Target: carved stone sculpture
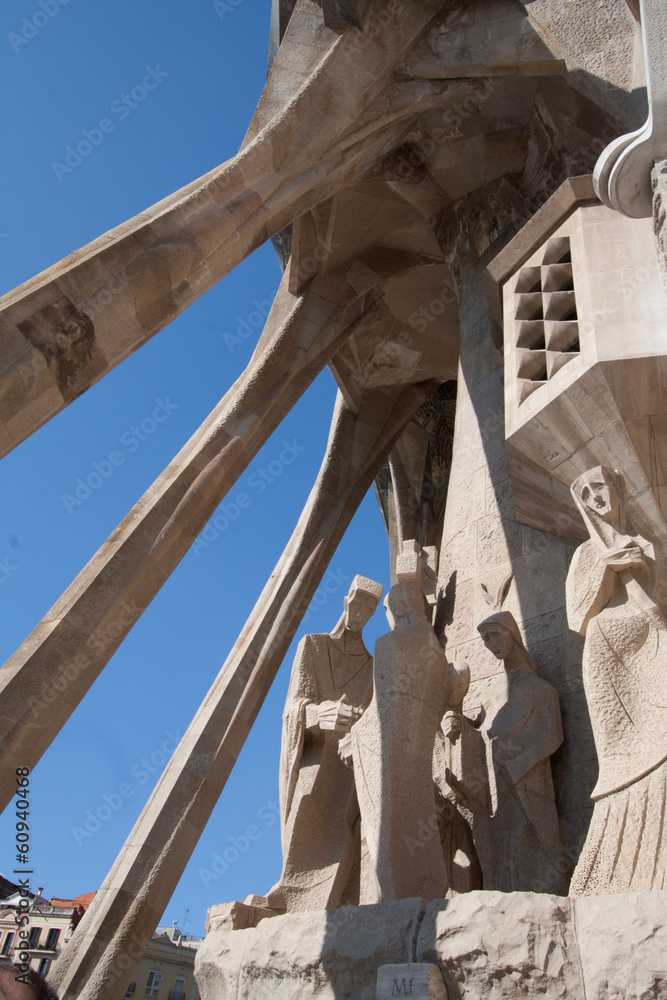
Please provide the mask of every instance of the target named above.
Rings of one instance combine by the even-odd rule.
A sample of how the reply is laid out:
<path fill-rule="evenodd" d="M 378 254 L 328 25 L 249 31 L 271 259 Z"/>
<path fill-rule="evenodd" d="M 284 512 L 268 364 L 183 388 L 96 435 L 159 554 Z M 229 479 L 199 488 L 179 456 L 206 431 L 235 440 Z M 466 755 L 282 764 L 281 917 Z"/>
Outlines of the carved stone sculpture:
<path fill-rule="evenodd" d="M 585 636 L 583 677 L 599 763 L 599 778 L 592 795 L 595 805 L 587 839 L 572 879 L 570 894 L 581 895 L 663 889 L 667 886 L 667 622 L 660 602 L 658 583 L 665 573 L 663 549 L 627 528 L 622 477 L 608 469 L 599 467 L 588 470 L 573 485 L 571 490 L 591 536 L 575 552 L 567 579 L 567 609 L 570 628 Z"/>
<path fill-rule="evenodd" d="M 529 891 L 566 894 L 565 866 L 559 831 L 550 761 L 550 757 L 561 744 L 563 737 L 558 695 L 554 687 L 538 676 L 535 662 L 525 648 L 517 623 L 511 613 L 501 610 L 486 619 L 477 627 L 485 644 L 504 665 L 506 676 L 506 692 L 502 705 L 485 724 L 484 730 L 488 743 L 489 775 L 491 782 L 491 814 L 488 825 L 488 840 L 481 860 L 484 888 L 505 891 Z"/>
<path fill-rule="evenodd" d="M 415 580 L 398 582 L 391 590 L 385 602 L 392 631 L 377 641 L 374 652 L 374 688 L 372 702 L 345 741 L 344 752 L 352 759 L 361 817 L 361 832 L 367 848 L 367 864 L 362 865 L 360 902 L 365 903 L 390 901 L 417 896 L 427 899 L 442 897 L 447 890 L 446 871 L 440 844 L 432 775 L 433 744 L 441 718 L 448 662 L 431 626 L 426 619 L 423 593 Z"/>
<path fill-rule="evenodd" d="M 280 880 L 266 896 L 272 909 L 291 911 L 332 908 L 357 899 L 346 897 L 346 890 L 358 861 L 358 811 L 355 798 L 353 775 L 338 755 L 338 744 L 371 700 L 373 659 L 363 644 L 362 629 L 373 614 L 383 591 L 382 585 L 356 575 L 346 598 L 344 613 L 332 633 L 306 635 L 297 649 L 284 715 L 280 768 L 280 791 L 283 857 L 283 869 Z"/>
<path fill-rule="evenodd" d="M 435 741 L 433 757 L 433 776 L 435 784 L 441 841 L 450 895 L 482 888 L 482 873 L 475 844 L 478 840 L 484 843 L 488 824 L 488 785 L 484 741 L 481 734 L 463 714 L 463 702 L 470 684 L 470 670 L 465 660 L 449 663 L 445 696 L 445 713 Z"/>

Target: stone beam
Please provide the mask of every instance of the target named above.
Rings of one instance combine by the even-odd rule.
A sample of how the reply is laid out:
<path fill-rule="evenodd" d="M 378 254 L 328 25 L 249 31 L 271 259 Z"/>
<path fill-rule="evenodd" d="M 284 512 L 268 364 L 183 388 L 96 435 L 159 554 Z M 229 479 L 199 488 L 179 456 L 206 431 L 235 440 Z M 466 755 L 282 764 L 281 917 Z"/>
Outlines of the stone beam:
<path fill-rule="evenodd" d="M 8 452 L 153 336 L 260 245 L 294 219 L 365 171 L 390 141 L 389 126 L 414 115 L 414 94 L 402 93 L 406 88 L 387 88 L 392 73 L 434 16 L 434 8 L 423 0 L 405 0 L 389 9 L 376 2 L 367 17 L 366 34 L 351 30 L 338 34 L 324 26 L 320 8 L 308 0 L 299 0 L 243 146 L 237 156 L 33 278 L 0 300 L 0 455 Z"/>
<path fill-rule="evenodd" d="M 19 764 L 34 767 L 121 642 L 201 532 L 220 502 L 276 427 L 343 342 L 366 317 L 372 319 L 385 282 L 422 262 L 418 255 L 384 248 L 378 253 L 370 251 L 339 271 L 315 278 L 299 296 L 290 295 L 285 275 L 256 349 L 246 371 L 11 658 L 0 671 L 0 802 L 6 806 L 15 786 L 13 769 Z"/>
<path fill-rule="evenodd" d="M 431 382 L 362 391 L 357 413 L 348 408 L 339 392 L 326 454 L 319 475 L 293 535 L 221 671 L 174 754 L 110 872 L 54 970 L 51 978 L 62 1000 L 119 1000 L 172 894 L 236 760 L 284 656 L 336 548 L 360 502 L 405 423 L 438 384 Z"/>

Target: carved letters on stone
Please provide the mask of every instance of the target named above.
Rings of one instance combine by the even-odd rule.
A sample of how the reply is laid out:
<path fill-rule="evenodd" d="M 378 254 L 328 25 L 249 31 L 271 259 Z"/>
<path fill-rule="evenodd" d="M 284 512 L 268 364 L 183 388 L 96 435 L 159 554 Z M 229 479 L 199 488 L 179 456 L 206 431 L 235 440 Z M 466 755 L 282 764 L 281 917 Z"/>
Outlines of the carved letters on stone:
<path fill-rule="evenodd" d="M 389 1000 L 396 997 L 421 997 L 430 1000 L 447 1000 L 448 993 L 439 966 L 434 963 L 407 963 L 403 964 L 382 965 L 378 968 L 377 977 L 376 1000 Z"/>

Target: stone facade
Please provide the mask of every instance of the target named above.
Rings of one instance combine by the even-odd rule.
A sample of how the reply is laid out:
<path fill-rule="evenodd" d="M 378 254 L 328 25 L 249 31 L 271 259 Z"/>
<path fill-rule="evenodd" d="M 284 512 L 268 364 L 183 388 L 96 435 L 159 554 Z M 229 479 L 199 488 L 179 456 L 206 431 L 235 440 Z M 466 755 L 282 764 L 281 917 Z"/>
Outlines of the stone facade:
<path fill-rule="evenodd" d="M 480 801 L 487 820 L 500 816 L 501 777 L 516 819 L 511 832 L 557 844 L 563 893 L 589 833 L 603 730 L 590 668 L 591 634 L 578 625 L 565 580 L 587 528 L 568 489 L 583 474 L 601 468 L 618 471 L 632 508 L 632 531 L 605 567 L 616 590 L 595 614 L 642 601 L 635 586 L 654 552 L 667 544 L 667 302 L 664 295 L 667 22 L 661 0 L 274 0 L 274 52 L 264 91 L 238 156 L 12 293 L 2 301 L 1 446 L 8 451 L 140 346 L 267 238 L 279 237 L 285 275 L 248 369 L 12 658 L 0 677 L 0 743 L 8 798 L 13 790 L 13 759 L 34 765 L 254 455 L 326 364 L 340 387 L 323 466 L 286 551 L 91 907 L 82 930 L 64 952 L 56 975 L 64 1000 L 115 1000 L 142 943 L 151 937 L 345 527 L 375 479 L 387 530 L 393 592 L 417 587 L 416 618 L 380 641 L 376 665 L 375 716 L 361 695 L 344 712 L 335 698 L 300 706 L 297 753 L 310 760 L 314 731 L 336 732 L 355 779 L 341 769 L 340 844 L 359 844 L 351 870 L 359 877 L 300 915 L 277 892 L 211 914 L 211 932 L 199 959 L 203 996 L 372 996 L 379 966 L 440 965 L 450 995 L 665 996 L 664 973 L 654 950 L 664 937 L 661 883 L 608 907 L 595 898 L 496 892 L 480 847 L 482 890 L 431 902 L 425 911 L 414 895 L 433 892 L 418 863 L 401 870 L 400 838 L 412 837 L 400 739 L 422 764 L 415 786 L 423 823 L 436 828 L 453 810 L 480 846 Z M 452 749 L 467 734 L 486 748 L 485 795 L 450 797 Z M 462 705 L 445 700 L 446 661 L 465 661 L 470 683 Z M 377 907 L 325 910 L 357 891 L 363 901 L 364 875 L 375 865 Z M 291 866 L 309 894 L 322 866 L 334 884 L 343 860 Z M 446 741 L 438 804 L 431 802 L 433 733 Z M 495 622 L 511 622 L 512 644 L 494 647 L 488 621 L 490 595 L 496 595 Z M 305 813 L 321 761 L 297 770 Z M 653 636 L 663 634 L 661 580 L 651 592 Z M 452 873 L 453 839 L 429 869 Z M 375 752 L 372 788 L 364 800 L 362 770 Z M 311 637 L 320 670 L 331 636 Z M 379 671 L 386 656 L 387 700 L 379 710 Z M 666 787 L 657 761 L 629 784 L 648 777 Z M 438 852 L 448 838 L 432 829 L 427 852 Z M 627 806 L 639 841 L 648 823 Z M 532 709 L 546 699 L 550 710 L 535 722 Z M 628 934 L 620 935 L 621 913 L 633 918 Z M 439 980 L 425 974 L 421 986 L 438 991 Z M 28 363 L 38 375 L 23 381 L 17 374 Z M 623 649 L 628 635 L 614 635 L 613 648 Z"/>

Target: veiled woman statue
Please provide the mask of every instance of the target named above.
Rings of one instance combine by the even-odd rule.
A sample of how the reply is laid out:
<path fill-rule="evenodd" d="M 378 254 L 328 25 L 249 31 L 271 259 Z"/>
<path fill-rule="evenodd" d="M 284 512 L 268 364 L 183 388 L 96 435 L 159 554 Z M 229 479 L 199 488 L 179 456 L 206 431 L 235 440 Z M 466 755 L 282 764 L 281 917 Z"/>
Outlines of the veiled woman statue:
<path fill-rule="evenodd" d="M 667 624 L 657 593 L 664 555 L 659 548 L 627 527 L 621 475 L 601 466 L 587 471 L 572 485 L 572 493 L 591 537 L 575 551 L 567 580 L 567 609 L 570 628 L 584 636 L 583 677 L 599 763 L 599 778 L 592 795 L 595 805 L 587 839 L 572 879 L 570 894 L 576 895 L 667 889 Z"/>
<path fill-rule="evenodd" d="M 558 695 L 554 687 L 538 675 L 535 662 L 525 647 L 517 623 L 510 612 L 500 611 L 484 620 L 477 628 L 485 644 L 504 665 L 507 685 L 504 701 L 483 728 L 488 745 L 492 808 L 486 829 L 481 828 L 477 845 L 482 867 L 484 890 L 546 892 L 558 895 L 566 893 L 565 867 L 559 831 L 551 769 L 550 756 L 559 748 L 563 738 Z"/>

